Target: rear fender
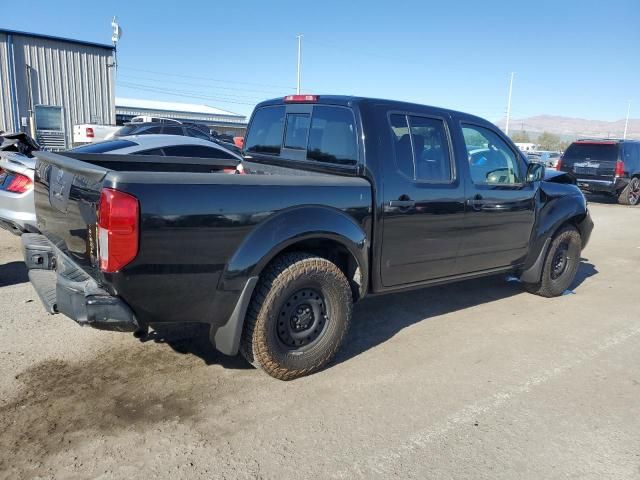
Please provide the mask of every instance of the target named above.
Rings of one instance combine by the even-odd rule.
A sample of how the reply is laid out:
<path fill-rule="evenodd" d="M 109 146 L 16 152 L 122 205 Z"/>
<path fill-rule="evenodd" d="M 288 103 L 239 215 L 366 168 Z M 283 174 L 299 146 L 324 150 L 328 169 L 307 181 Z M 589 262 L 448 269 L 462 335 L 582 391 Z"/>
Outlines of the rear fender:
<path fill-rule="evenodd" d="M 323 206 L 300 206 L 281 211 L 257 226 L 246 238 L 230 260 L 223 274 L 219 289 L 241 291 L 248 279 L 259 275 L 267 264 L 281 252 L 298 242 L 315 239 L 332 240 L 344 246 L 354 257 L 360 269 L 361 287 L 361 294 L 366 293 L 368 276 L 368 250 L 369 246 L 366 233 L 353 219 L 340 210 Z"/>

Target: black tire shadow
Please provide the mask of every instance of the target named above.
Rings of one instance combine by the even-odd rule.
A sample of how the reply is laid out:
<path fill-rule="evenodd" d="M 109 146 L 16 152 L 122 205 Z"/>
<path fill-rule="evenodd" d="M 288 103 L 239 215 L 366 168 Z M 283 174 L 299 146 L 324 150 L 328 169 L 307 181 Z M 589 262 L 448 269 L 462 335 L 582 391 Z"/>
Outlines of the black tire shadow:
<path fill-rule="evenodd" d="M 206 365 L 219 365 L 225 368 L 234 369 L 249 369 L 253 368 L 240 354 L 233 357 L 225 355 L 217 351 L 211 343 L 209 339 L 209 325 L 205 324 L 168 324 L 164 325 L 154 324 L 151 331 L 147 335 L 140 339 L 141 342 L 152 342 L 167 345 L 176 352 L 187 355 L 194 355 L 202 359 Z"/>
<path fill-rule="evenodd" d="M 343 347 L 336 357 L 335 364 L 346 361 L 390 339 L 403 329 L 421 321 L 428 321 L 432 318 L 464 309 L 521 294 L 525 291 L 519 281 L 506 281 L 504 274 L 402 293 L 368 297 L 360 303 L 356 304 L 350 330 Z M 578 287 L 588 278 L 598 273 L 593 264 L 582 262 L 571 287 L 572 293 Z"/>
<path fill-rule="evenodd" d="M 28 274 L 25 263 L 21 261 L 16 261 L 1 265 L 0 266 L 0 287 L 9 286 L 29 282 Z"/>
<path fill-rule="evenodd" d="M 585 197 L 590 203 L 609 204 L 613 205 L 618 204 L 617 197 L 610 195 L 605 194 L 585 193 Z"/>

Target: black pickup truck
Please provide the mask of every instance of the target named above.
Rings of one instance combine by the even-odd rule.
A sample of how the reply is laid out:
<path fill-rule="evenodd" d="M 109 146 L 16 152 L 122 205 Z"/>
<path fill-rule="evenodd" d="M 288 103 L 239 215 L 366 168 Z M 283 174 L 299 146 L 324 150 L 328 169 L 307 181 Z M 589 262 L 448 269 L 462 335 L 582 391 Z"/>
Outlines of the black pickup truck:
<path fill-rule="evenodd" d="M 527 290 L 548 297 L 560 295 L 572 282 L 593 226 L 584 196 L 566 173 L 546 178 L 543 166 L 528 162 L 508 138 L 490 122 L 468 114 L 409 103 L 353 97 L 301 95 L 259 103 L 252 115 L 244 147 L 244 174 L 224 174 L 229 165 L 215 159 L 170 160 L 166 157 L 37 152 L 35 194 L 38 225 L 43 235 L 24 235 L 23 246 L 31 280 L 50 313 L 61 312 L 81 324 L 103 329 L 143 333 L 152 325 L 179 322 L 200 322 L 210 325 L 210 339 L 218 350 L 231 356 L 241 351 L 248 361 L 280 379 L 291 379 L 319 370 L 331 360 L 346 336 L 353 302 L 372 295 L 501 273 L 517 274 Z"/>

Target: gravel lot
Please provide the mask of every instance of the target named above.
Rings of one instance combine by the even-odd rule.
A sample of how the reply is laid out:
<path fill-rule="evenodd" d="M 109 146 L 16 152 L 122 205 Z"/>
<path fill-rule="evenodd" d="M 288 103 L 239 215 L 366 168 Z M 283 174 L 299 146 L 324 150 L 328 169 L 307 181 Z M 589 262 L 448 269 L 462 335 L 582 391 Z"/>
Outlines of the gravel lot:
<path fill-rule="evenodd" d="M 130 335 L 82 329 L 64 316 L 47 316 L 27 278 L 16 237 L 0 230 L 0 477 L 5 478 L 433 478 L 443 479 L 640 478 L 640 318 L 637 300 L 640 253 L 640 209 L 594 202 L 590 205 L 596 226 L 572 294 L 549 300 L 523 293 L 519 285 L 499 277 L 369 299 L 357 306 L 348 344 L 331 367 L 316 375 L 287 383 L 276 381 L 249 367 L 240 357 L 230 358 L 212 352 L 201 329 L 166 329 L 141 342 Z"/>

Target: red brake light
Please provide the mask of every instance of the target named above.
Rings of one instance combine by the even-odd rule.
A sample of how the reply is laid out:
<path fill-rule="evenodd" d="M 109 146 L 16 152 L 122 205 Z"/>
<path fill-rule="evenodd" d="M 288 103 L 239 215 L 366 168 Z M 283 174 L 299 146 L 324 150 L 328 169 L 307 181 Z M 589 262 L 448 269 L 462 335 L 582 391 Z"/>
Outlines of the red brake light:
<path fill-rule="evenodd" d="M 89 127 L 87 127 L 86 130 L 86 134 L 87 138 L 93 138 L 95 137 L 93 128 Z"/>
<path fill-rule="evenodd" d="M 294 103 L 296 102 L 300 103 L 311 102 L 317 102 L 319 97 L 317 96 L 319 95 L 289 95 L 284 97 L 284 102 L 290 103 Z"/>
<path fill-rule="evenodd" d="M 98 208 L 98 254 L 101 271 L 111 273 L 116 272 L 128 264 L 136 257 L 138 250 L 139 224 L 139 204 L 137 199 L 133 196 L 114 189 L 104 188 L 101 192 Z"/>
<path fill-rule="evenodd" d="M 32 180 L 28 177 L 24 175 L 18 174 L 14 174 L 8 185 L 5 187 L 6 191 L 17 193 L 23 193 L 33 188 L 33 184 Z"/>
<path fill-rule="evenodd" d="M 623 161 L 619 159 L 616 163 L 614 174 L 617 177 L 621 177 L 625 176 L 625 165 Z"/>
<path fill-rule="evenodd" d="M 556 165 L 556 169 L 557 171 L 561 171 L 563 158 L 565 157 L 561 156 L 558 161 Z"/>

